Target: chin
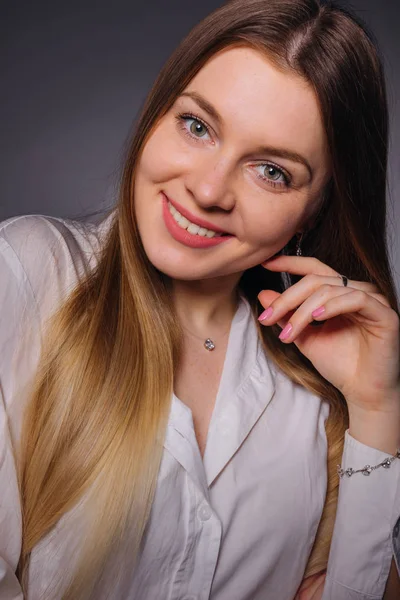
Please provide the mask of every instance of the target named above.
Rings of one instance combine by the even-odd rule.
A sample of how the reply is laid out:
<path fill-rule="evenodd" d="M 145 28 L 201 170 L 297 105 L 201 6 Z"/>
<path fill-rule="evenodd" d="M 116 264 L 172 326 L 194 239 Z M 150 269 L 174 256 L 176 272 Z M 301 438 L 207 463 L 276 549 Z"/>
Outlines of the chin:
<path fill-rule="evenodd" d="M 160 246 L 154 247 L 152 243 L 150 248 L 145 248 L 146 255 L 153 266 L 163 274 L 173 279 L 184 281 L 196 281 L 226 275 L 227 273 L 215 268 L 211 261 L 201 262 L 203 264 L 192 264 L 197 261 L 190 260 L 181 252 L 167 248 L 163 248 Z M 230 265 L 226 265 L 227 271 Z"/>
<path fill-rule="evenodd" d="M 184 281 L 194 281 L 202 279 L 206 279 L 218 276 L 218 275 L 215 271 L 211 272 L 200 269 L 193 268 L 188 260 L 182 257 L 177 260 L 167 256 L 163 255 L 159 252 L 152 253 L 150 252 L 146 254 L 149 260 L 154 267 L 165 275 L 173 279 Z"/>

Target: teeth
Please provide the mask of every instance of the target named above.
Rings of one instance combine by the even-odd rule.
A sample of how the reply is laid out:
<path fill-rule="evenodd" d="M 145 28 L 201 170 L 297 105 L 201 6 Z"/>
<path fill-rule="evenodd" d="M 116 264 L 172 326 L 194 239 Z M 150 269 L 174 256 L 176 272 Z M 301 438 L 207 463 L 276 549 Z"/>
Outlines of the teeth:
<path fill-rule="evenodd" d="M 177 211 L 174 217 L 177 222 L 183 229 L 187 229 L 190 224 L 190 221 L 183 216 Z"/>
<path fill-rule="evenodd" d="M 187 231 L 192 234 L 196 235 L 199 232 L 200 228 L 199 226 L 191 223 L 187 228 Z"/>
<path fill-rule="evenodd" d="M 191 234 L 209 238 L 218 237 L 222 235 L 211 230 L 201 227 L 192 223 L 179 212 L 172 204 L 168 202 L 168 205 L 170 212 L 179 226 L 183 229 L 185 229 Z"/>

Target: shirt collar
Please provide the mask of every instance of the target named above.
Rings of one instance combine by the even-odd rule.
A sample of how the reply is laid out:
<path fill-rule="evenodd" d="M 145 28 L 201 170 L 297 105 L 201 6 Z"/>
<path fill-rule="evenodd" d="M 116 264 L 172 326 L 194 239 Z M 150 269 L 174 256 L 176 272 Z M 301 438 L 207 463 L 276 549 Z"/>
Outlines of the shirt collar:
<path fill-rule="evenodd" d="M 275 378 L 265 355 L 251 308 L 247 300 L 242 296 L 239 306 L 232 323 L 222 375 L 208 434 L 206 448 L 203 460 L 208 485 L 209 487 L 239 448 L 272 399 L 275 391 Z"/>
<path fill-rule="evenodd" d="M 275 391 L 275 378 L 265 355 L 251 308 L 247 300 L 241 295 L 237 310 L 232 321 L 220 383 L 209 428 L 205 453 L 202 461 L 195 436 L 191 410 L 173 394 L 169 423 L 164 445 L 191 475 L 204 492 L 205 486 L 209 487 L 234 455 L 272 399 Z"/>

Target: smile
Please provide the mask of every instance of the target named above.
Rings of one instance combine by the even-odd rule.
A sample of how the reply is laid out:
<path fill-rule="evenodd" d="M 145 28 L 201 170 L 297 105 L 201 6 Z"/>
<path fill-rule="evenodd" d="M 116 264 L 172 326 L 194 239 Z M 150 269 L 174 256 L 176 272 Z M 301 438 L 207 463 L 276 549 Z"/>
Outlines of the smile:
<path fill-rule="evenodd" d="M 198 235 L 203 237 L 212 238 L 216 236 L 222 236 L 223 234 L 201 227 L 195 224 L 190 221 L 185 217 L 168 201 L 168 207 L 171 214 L 176 222 L 181 228 L 186 230 L 193 235 Z"/>
<path fill-rule="evenodd" d="M 175 240 L 187 246 L 194 248 L 207 248 L 218 245 L 234 238 L 234 236 L 226 234 L 220 231 L 215 231 L 202 226 L 191 221 L 186 217 L 172 204 L 164 193 L 162 193 L 162 212 L 165 225 L 168 231 Z"/>

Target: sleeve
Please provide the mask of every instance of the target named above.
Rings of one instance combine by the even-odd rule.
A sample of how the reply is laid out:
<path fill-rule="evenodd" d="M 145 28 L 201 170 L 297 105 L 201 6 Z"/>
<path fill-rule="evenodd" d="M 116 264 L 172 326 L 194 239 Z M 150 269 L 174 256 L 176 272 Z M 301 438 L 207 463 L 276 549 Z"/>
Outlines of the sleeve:
<path fill-rule="evenodd" d="M 97 229 L 42 215 L 24 215 L 0 222 L 0 600 L 22 600 L 23 595 L 15 573 L 18 564 L 22 543 L 21 510 L 15 453 L 19 442 L 24 409 L 29 399 L 33 380 L 38 365 L 42 343 L 43 328 L 48 319 L 74 287 L 78 281 L 96 262 Z"/>
<path fill-rule="evenodd" d="M 14 452 L 19 420 L 18 407 L 13 401 L 15 386 L 14 374 L 17 368 L 20 372 L 22 355 L 18 352 L 18 343 L 27 317 L 32 330 L 34 336 L 36 314 L 35 302 L 23 270 L 14 252 L 0 231 L 0 428 L 0 600 L 22 600 L 23 594 L 15 573 L 21 550 L 21 511 Z"/>
<path fill-rule="evenodd" d="M 323 594 L 321 600 L 382 600 L 393 557 L 400 576 L 400 460 L 396 458 L 388 468 L 380 467 L 367 476 L 357 473 L 349 477 L 340 478 L 337 510 Z M 387 458 L 388 454 L 359 442 L 346 431 L 341 467 L 359 469 L 367 465 L 375 466 Z"/>

